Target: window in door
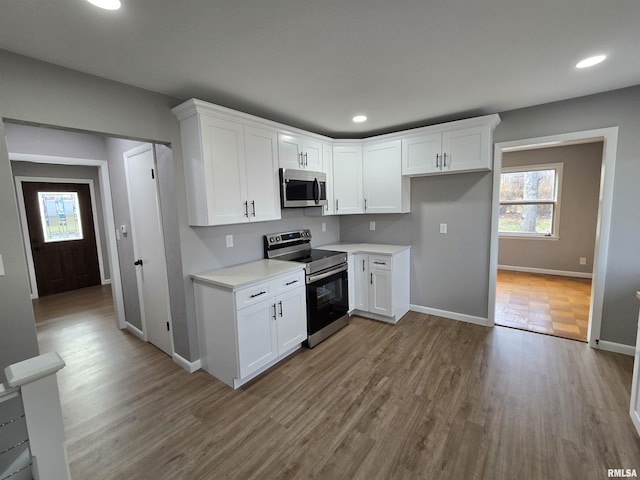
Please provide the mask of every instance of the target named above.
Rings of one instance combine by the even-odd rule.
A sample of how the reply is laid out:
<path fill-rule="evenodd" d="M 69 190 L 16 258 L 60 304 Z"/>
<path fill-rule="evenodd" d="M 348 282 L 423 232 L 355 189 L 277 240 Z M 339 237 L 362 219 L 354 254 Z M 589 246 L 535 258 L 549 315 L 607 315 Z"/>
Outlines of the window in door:
<path fill-rule="evenodd" d="M 553 164 L 535 165 L 503 168 L 501 175 L 500 195 L 499 230 L 500 236 L 535 238 L 552 238 L 557 239 L 559 235 L 560 195 L 563 166 L 562 162 Z"/>
<path fill-rule="evenodd" d="M 45 243 L 75 240 L 83 240 L 82 224 L 80 216 L 80 210 L 77 192 L 38 192 L 38 200 L 40 212 L 40 216 Z"/>

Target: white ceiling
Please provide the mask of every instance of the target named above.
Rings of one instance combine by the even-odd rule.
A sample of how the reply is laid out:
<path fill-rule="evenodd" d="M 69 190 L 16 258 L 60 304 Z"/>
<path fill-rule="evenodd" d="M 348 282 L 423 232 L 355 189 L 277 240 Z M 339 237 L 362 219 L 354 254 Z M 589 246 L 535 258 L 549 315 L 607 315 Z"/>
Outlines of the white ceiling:
<path fill-rule="evenodd" d="M 336 137 L 355 137 L 440 121 L 496 112 L 640 84 L 640 0 L 168 0 L 122 0 L 123 8 L 117 12 L 100 11 L 83 0 L 4 0 L 0 9 L 0 48 L 74 69 L 184 99 L 194 97 Z M 577 60 L 599 53 L 610 55 L 604 64 L 585 70 L 574 69 Z M 361 125 L 352 124 L 351 117 L 359 112 L 369 115 L 369 121 Z"/>

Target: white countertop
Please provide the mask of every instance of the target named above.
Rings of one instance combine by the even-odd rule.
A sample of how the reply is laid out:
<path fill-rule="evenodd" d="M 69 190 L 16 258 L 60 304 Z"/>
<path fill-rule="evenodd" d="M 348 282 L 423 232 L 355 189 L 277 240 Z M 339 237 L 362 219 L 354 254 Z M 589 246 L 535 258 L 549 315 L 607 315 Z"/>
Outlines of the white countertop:
<path fill-rule="evenodd" d="M 392 255 L 411 248 L 410 246 L 402 245 L 371 244 L 367 243 L 335 243 L 333 244 L 325 245 L 315 248 L 326 250 L 332 250 L 344 252 L 349 254 L 356 253 L 383 254 Z"/>
<path fill-rule="evenodd" d="M 256 261 L 196 274 L 190 276 L 194 280 L 234 290 L 255 283 L 277 276 L 302 270 L 304 269 L 304 264 L 286 261 L 266 259 Z"/>

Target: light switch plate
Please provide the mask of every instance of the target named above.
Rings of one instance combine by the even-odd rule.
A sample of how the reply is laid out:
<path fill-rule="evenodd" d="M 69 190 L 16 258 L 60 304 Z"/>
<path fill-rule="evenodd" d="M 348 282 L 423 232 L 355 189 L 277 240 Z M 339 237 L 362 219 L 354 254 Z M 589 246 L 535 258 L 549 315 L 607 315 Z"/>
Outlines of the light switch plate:
<path fill-rule="evenodd" d="M 375 221 L 370 221 L 369 224 L 369 230 L 371 231 L 375 231 L 376 228 Z"/>
<path fill-rule="evenodd" d="M 0 255 L 0 276 L 5 276 L 4 264 L 3 263 L 2 255 Z"/>
<path fill-rule="evenodd" d="M 233 239 L 233 235 L 226 235 L 226 247 L 229 248 L 234 246 Z"/>
<path fill-rule="evenodd" d="M 586 265 L 587 263 L 587 258 L 585 257 L 579 257 L 579 264 L 582 265 Z"/>
<path fill-rule="evenodd" d="M 326 232 L 326 222 L 322 222 L 321 226 L 321 230 L 322 232 Z"/>
<path fill-rule="evenodd" d="M 440 230 L 439 230 L 441 234 L 446 234 L 447 232 L 447 224 L 445 223 L 441 223 L 440 226 Z"/>

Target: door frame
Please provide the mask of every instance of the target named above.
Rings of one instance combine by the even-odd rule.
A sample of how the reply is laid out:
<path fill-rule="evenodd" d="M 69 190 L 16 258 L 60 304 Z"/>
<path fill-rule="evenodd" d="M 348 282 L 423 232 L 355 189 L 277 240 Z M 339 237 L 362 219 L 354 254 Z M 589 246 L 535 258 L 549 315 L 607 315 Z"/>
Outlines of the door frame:
<path fill-rule="evenodd" d="M 599 203 L 596 231 L 596 237 L 587 340 L 591 347 L 598 348 L 624 353 L 615 343 L 600 341 L 605 283 L 609 245 L 609 236 L 611 223 L 614 181 L 617 150 L 618 127 L 612 127 L 544 136 L 496 143 L 494 149 L 493 186 L 490 255 L 488 312 L 488 326 L 493 327 L 495 322 L 496 285 L 497 281 L 499 238 L 498 230 L 499 210 L 499 191 L 503 152 L 521 150 L 536 149 L 554 146 L 603 141 L 603 147 Z"/>
<path fill-rule="evenodd" d="M 158 182 L 158 171 L 155 144 L 151 143 L 144 143 L 144 144 L 129 150 L 123 152 L 125 179 L 127 191 L 130 223 L 134 250 L 134 254 L 139 254 L 139 238 L 134 223 L 133 207 L 130 196 L 131 182 L 128 165 L 132 157 L 148 150 L 151 150 L 153 157 L 153 162 L 155 174 L 154 179 L 156 200 L 158 207 L 158 220 L 162 234 L 159 240 L 161 242 L 163 251 L 162 260 L 167 277 L 167 286 L 166 284 L 168 298 L 167 309 L 168 307 L 167 316 L 169 324 L 169 334 L 170 344 L 171 356 L 175 355 L 175 348 L 173 334 L 173 320 L 169 295 L 168 275 L 166 249 L 164 238 L 164 225 L 162 219 L 162 207 Z M 127 327 L 143 340 L 149 342 L 146 316 L 144 306 L 143 289 L 140 269 L 136 268 L 136 281 L 138 289 L 138 297 L 141 316 L 141 321 L 142 331 L 127 322 Z"/>
<path fill-rule="evenodd" d="M 110 284 L 112 279 L 105 279 L 99 224 L 96 208 L 94 184 L 93 179 L 76 179 L 70 178 L 48 177 L 16 176 L 15 181 L 20 219 L 22 228 L 23 241 L 24 241 L 31 288 L 31 295 L 32 299 L 39 298 L 39 294 L 31 245 L 26 215 L 26 207 L 24 199 L 24 195 L 20 195 L 23 183 L 41 182 L 48 183 L 60 183 L 83 184 L 89 186 L 93 225 L 96 233 L 96 243 L 101 285 Z"/>
<path fill-rule="evenodd" d="M 104 160 L 88 159 L 31 154 L 25 154 L 8 152 L 9 161 L 23 161 L 35 163 L 70 165 L 83 166 L 93 166 L 98 168 L 98 176 L 100 181 L 103 219 L 107 244 L 107 252 L 110 271 L 112 291 L 116 321 L 118 328 L 122 329 L 126 328 L 122 287 L 116 239 L 111 190 L 109 178 L 108 162 Z M 31 254 L 30 245 L 25 245 L 27 260 Z M 24 239 L 24 231 L 26 224 L 20 211 Z M 20 197 L 24 203 L 22 195 L 16 195 L 20 204 Z M 32 256 L 29 268 L 32 268 L 33 263 Z M 101 249 L 99 249 L 99 259 L 101 255 Z M 101 270 L 101 278 L 104 276 Z M 94 217 L 96 212 L 94 207 Z"/>

